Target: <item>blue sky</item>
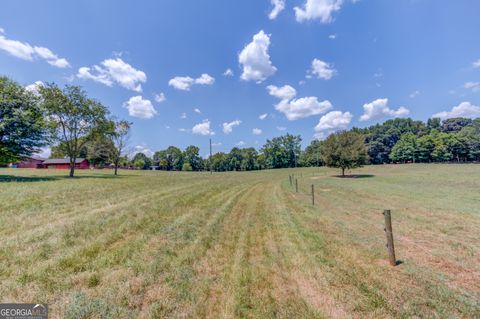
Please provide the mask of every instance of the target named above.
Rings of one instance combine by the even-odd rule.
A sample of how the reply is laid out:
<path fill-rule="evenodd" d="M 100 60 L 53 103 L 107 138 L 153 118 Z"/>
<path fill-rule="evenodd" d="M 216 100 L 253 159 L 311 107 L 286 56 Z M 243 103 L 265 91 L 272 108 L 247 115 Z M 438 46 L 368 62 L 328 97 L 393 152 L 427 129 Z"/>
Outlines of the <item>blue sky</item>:
<path fill-rule="evenodd" d="M 134 122 L 131 140 L 132 147 L 154 151 L 173 145 L 183 148 L 191 144 L 201 146 L 201 155 L 207 155 L 209 138 L 213 139 L 215 151 L 227 151 L 236 145 L 259 147 L 268 139 L 287 132 L 302 135 L 306 147 L 314 137 L 321 138 L 336 130 L 356 126 L 363 127 L 395 117 L 409 116 L 423 121 L 435 114 L 443 118 L 458 116 L 480 117 L 480 18 L 480 2 L 473 0 L 445 1 L 423 0 L 265 0 L 232 1 L 226 0 L 118 1 L 42 1 L 4 0 L 0 12 L 0 72 L 27 86 L 39 81 L 82 85 L 91 96 L 103 102 L 115 116 Z"/>

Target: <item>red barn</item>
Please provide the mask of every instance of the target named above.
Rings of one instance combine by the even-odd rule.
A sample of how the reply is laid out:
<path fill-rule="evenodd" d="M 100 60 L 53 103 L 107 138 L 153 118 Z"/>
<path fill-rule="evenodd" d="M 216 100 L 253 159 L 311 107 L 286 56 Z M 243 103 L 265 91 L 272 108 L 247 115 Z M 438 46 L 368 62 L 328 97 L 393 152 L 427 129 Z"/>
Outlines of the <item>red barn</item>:
<path fill-rule="evenodd" d="M 25 158 L 23 161 L 13 164 L 14 167 L 19 168 L 42 168 L 42 164 L 44 161 L 45 160 L 39 157 L 27 157 L 29 158 Z"/>
<path fill-rule="evenodd" d="M 70 160 L 69 158 L 66 158 L 62 159 L 48 159 L 44 161 L 42 163 L 45 168 L 56 169 L 69 169 L 70 167 Z M 78 169 L 88 169 L 89 165 L 88 160 L 87 160 L 83 158 L 77 158 L 75 162 L 75 168 Z"/>

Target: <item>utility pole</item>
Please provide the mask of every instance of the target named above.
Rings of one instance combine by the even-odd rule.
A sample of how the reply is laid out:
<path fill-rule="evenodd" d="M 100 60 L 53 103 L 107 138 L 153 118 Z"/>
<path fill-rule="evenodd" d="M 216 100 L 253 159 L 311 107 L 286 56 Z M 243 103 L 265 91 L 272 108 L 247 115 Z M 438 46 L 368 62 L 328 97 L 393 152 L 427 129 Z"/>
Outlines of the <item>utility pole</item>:
<path fill-rule="evenodd" d="M 210 145 L 210 160 L 209 158 L 210 173 L 213 174 L 212 167 L 212 141 L 210 137 L 209 141 Z"/>

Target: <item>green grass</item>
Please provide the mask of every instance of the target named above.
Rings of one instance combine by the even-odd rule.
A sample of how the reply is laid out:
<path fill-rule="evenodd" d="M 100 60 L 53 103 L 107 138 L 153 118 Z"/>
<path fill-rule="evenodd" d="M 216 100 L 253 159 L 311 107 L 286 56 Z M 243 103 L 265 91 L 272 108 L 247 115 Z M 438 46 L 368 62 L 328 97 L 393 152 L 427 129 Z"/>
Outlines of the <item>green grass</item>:
<path fill-rule="evenodd" d="M 76 179 L 65 178 L 67 171 L 0 169 L 0 302 L 47 302 L 53 318 L 408 318 L 412 317 L 453 318 L 480 318 L 480 165 L 421 165 L 370 166 L 354 171 L 358 178 L 337 178 L 338 171 L 324 168 L 311 168 L 254 172 L 198 173 L 122 171 L 120 177 L 113 177 L 110 171 L 79 171 Z M 403 262 L 395 268 L 388 265 L 382 211 L 392 209 L 397 258 Z M 290 185 L 288 175 L 294 173 L 299 183 L 299 194 Z M 311 184 L 315 185 L 316 205 L 312 208 L 310 194 Z"/>

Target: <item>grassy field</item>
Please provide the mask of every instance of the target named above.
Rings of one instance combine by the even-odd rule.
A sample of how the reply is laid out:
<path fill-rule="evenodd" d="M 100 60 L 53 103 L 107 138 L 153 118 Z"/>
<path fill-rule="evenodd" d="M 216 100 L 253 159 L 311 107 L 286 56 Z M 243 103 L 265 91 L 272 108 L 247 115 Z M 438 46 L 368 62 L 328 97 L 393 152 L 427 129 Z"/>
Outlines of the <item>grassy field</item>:
<path fill-rule="evenodd" d="M 337 178 L 338 171 L 324 168 L 235 173 L 189 173 L 124 171 L 115 179 L 109 171 L 78 172 L 78 178 L 68 180 L 66 171 L 0 169 L 0 302 L 48 302 L 52 318 L 411 318 L 480 318 L 480 165 L 386 165 L 366 167 L 355 171 L 357 178 Z M 385 208 L 392 210 L 397 257 L 402 263 L 394 268 L 388 265 L 382 212 Z M 298 176 L 299 193 L 290 187 L 288 174 Z M 316 189 L 316 206 L 312 207 L 309 192 L 312 183 Z"/>

